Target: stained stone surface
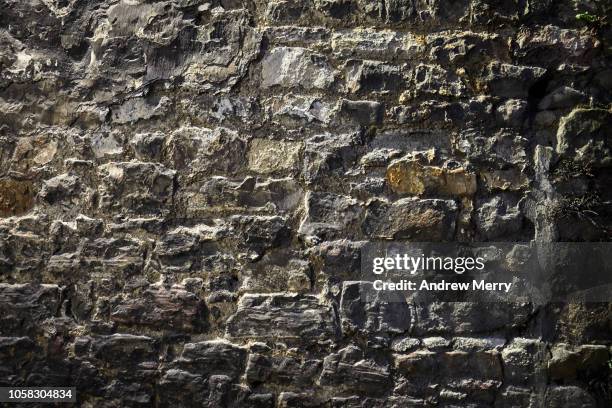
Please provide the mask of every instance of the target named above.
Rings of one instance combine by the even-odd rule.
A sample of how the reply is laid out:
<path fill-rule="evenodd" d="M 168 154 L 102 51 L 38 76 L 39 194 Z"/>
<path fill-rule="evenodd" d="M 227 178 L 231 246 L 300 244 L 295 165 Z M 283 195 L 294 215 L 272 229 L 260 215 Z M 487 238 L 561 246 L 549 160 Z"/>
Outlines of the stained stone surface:
<path fill-rule="evenodd" d="M 483 304 L 464 302 L 362 303 L 359 296 L 360 250 L 368 241 L 402 239 L 421 241 L 609 241 L 612 226 L 611 159 L 612 100 L 611 7 L 607 0 L 511 1 L 473 0 L 164 0 L 0 0 L 0 386 L 77 386 L 79 407 L 612 407 L 612 307 L 608 304 Z"/>

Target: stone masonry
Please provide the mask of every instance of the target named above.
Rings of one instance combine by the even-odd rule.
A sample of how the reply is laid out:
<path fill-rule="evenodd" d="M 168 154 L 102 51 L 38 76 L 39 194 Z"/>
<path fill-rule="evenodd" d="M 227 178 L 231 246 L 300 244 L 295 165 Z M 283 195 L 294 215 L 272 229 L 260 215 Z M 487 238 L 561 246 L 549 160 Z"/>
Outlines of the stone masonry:
<path fill-rule="evenodd" d="M 0 0 L 0 386 L 77 386 L 78 407 L 232 407 L 236 408 L 335 407 L 510 407 L 612 407 L 612 304 L 423 303 L 367 304 L 359 301 L 360 250 L 367 241 L 610 241 L 612 225 L 612 56 L 611 3 L 601 0 Z"/>

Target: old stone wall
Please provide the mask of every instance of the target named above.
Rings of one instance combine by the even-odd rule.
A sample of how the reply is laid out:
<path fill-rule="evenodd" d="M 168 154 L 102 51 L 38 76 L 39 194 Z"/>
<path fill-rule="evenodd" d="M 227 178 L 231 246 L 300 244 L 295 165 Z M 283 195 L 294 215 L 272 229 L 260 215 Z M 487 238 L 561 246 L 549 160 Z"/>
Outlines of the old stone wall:
<path fill-rule="evenodd" d="M 461 303 L 367 304 L 359 301 L 360 249 L 367 241 L 401 239 L 416 241 L 609 241 L 612 222 L 610 142 L 612 87 L 610 4 L 607 0 L 167 0 L 0 0 L 0 386 L 76 386 L 80 407 L 611 407 L 612 306 L 608 304 L 492 304 Z"/>

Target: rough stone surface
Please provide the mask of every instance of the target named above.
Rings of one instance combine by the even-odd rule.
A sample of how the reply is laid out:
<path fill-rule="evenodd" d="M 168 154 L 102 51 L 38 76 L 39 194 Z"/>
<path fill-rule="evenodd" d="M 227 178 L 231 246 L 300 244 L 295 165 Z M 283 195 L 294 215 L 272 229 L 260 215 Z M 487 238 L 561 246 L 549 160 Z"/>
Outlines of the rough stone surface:
<path fill-rule="evenodd" d="M 609 0 L 495 0 L 0 0 L 0 386 L 76 386 L 79 407 L 342 408 L 472 407 L 612 407 L 612 305 L 608 303 L 510 304 L 502 302 L 444 302 L 418 297 L 403 302 L 361 301 L 361 251 L 368 242 L 385 240 L 440 241 L 611 241 L 612 18 Z"/>
<path fill-rule="evenodd" d="M 271 140 L 259 139 L 255 139 L 251 141 L 250 148 L 248 153 L 249 169 L 255 172 L 264 174 L 291 170 L 295 168 L 299 162 L 299 156 L 301 148 L 301 143 L 297 142 L 280 142 Z"/>
<path fill-rule="evenodd" d="M 403 198 L 392 203 L 380 202 L 371 203 L 364 220 L 363 229 L 365 233 L 376 238 L 391 239 L 408 239 L 420 242 L 451 240 L 454 235 L 456 213 L 457 207 L 454 201 L 438 199 L 421 200 L 416 198 Z"/>
<path fill-rule="evenodd" d="M 388 167 L 386 176 L 390 186 L 395 192 L 413 195 L 433 194 L 441 196 L 448 195 L 458 196 L 473 195 L 476 191 L 477 187 L 475 174 L 467 172 L 464 168 L 449 169 L 432 166 L 424 166 L 416 160 L 407 160 L 403 159 L 394 162 Z"/>

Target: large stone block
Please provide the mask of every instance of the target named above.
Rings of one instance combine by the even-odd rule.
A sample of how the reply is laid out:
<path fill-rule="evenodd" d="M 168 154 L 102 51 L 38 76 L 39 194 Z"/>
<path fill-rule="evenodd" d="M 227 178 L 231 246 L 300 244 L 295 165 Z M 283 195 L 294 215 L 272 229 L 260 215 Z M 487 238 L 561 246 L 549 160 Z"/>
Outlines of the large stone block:
<path fill-rule="evenodd" d="M 170 212 L 172 204 L 176 172 L 158 164 L 137 162 L 115 162 L 99 166 L 98 174 L 102 180 L 99 189 L 100 197 L 100 208 L 106 211 L 113 211 L 142 214 L 157 214 Z"/>
<path fill-rule="evenodd" d="M 307 184 L 311 185 L 315 184 L 320 186 L 335 185 L 333 184 L 343 183 L 342 178 L 356 161 L 360 153 L 363 149 L 364 139 L 362 132 L 351 132 L 353 133 L 335 134 L 326 133 L 316 135 L 309 138 L 305 141 L 305 147 L 303 157 L 303 176 Z"/>
<path fill-rule="evenodd" d="M 546 392 L 545 403 L 545 407 L 556 408 L 593 408 L 597 407 L 597 403 L 593 397 L 585 390 L 577 386 L 549 386 Z"/>
<path fill-rule="evenodd" d="M 156 343 L 155 339 L 147 336 L 119 333 L 106 336 L 97 336 L 89 338 L 82 338 L 81 344 L 82 352 L 87 352 L 92 356 L 113 366 L 118 367 L 133 367 L 145 362 L 153 362 L 156 366 L 158 357 Z M 87 351 L 86 347 L 90 348 Z"/>
<path fill-rule="evenodd" d="M 40 324 L 46 320 L 55 317 L 59 310 L 61 303 L 61 289 L 57 285 L 39 284 L 12 284 L 0 283 L 0 334 L 8 336 L 24 335 L 37 332 L 40 328 Z"/>
<path fill-rule="evenodd" d="M 409 158 L 395 161 L 390 164 L 387 169 L 386 178 L 391 188 L 396 192 L 402 194 L 419 195 L 466 196 L 473 195 L 476 191 L 477 186 L 476 179 L 476 175 L 462 167 L 450 168 L 422 165 L 418 160 Z"/>
<path fill-rule="evenodd" d="M 4 384 L 5 379 L 4 375 L 15 372 L 24 368 L 35 355 L 36 343 L 28 337 L 0 337 L 0 358 L 3 363 L 0 363 L 0 372 L 4 378 L 1 377 Z"/>
<path fill-rule="evenodd" d="M 523 407 L 528 408 L 534 408 L 539 407 L 543 403 L 542 398 L 539 398 L 530 388 L 526 388 L 513 386 L 507 386 L 501 390 L 496 399 L 494 407 L 497 408 Z"/>
<path fill-rule="evenodd" d="M 336 340 L 338 333 L 338 322 L 333 308 L 312 295 L 284 295 L 280 294 L 264 295 L 247 294 L 241 298 L 236 313 L 227 321 L 226 332 L 226 338 L 245 341 L 252 340 L 301 342 L 305 344 L 328 343 Z"/>
<path fill-rule="evenodd" d="M 169 288 L 161 286 L 151 286 L 143 292 L 141 296 L 117 299 L 111 310 L 110 320 L 130 327 L 135 326 L 144 326 L 156 329 L 168 329 L 185 331 L 189 332 L 200 331 L 207 326 L 206 313 L 206 305 L 195 294 L 188 291 L 181 285 L 175 285 Z"/>
<path fill-rule="evenodd" d="M 172 132 L 165 142 L 163 153 L 163 163 L 168 167 L 178 171 L 178 176 L 183 187 L 190 185 L 191 180 L 199 180 L 204 175 L 214 175 L 219 174 L 231 175 L 244 168 L 247 148 L 246 138 L 236 132 L 227 128 L 219 127 L 212 129 L 193 126 L 182 126 Z"/>
<path fill-rule="evenodd" d="M 503 378 L 502 366 L 499 352 L 492 350 L 484 351 L 469 353 L 461 351 L 451 351 L 440 354 L 440 369 L 447 378 L 475 378 L 493 381 L 499 381 L 500 385 Z"/>
<path fill-rule="evenodd" d="M 314 390 L 307 390 L 307 392 L 300 393 L 288 391 L 280 393 L 278 397 L 277 408 L 292 408 L 296 407 L 317 408 L 323 408 L 327 405 L 326 398 L 315 395 Z"/>
<path fill-rule="evenodd" d="M 384 2 L 374 3 L 364 0 L 356 0 L 362 11 L 370 13 L 384 22 L 392 24 L 402 22 L 406 23 L 419 24 L 438 26 L 446 26 L 456 23 L 463 17 L 468 15 L 470 8 L 470 1 L 463 0 L 450 3 L 446 3 L 439 0 L 431 1 L 415 0 L 417 1 L 403 0 L 392 0 Z"/>
<path fill-rule="evenodd" d="M 400 58 L 405 58 L 416 57 L 425 51 L 425 46 L 421 40 L 416 36 L 406 33 L 401 33 L 391 30 L 354 29 L 344 31 L 334 32 L 331 37 L 331 45 L 332 51 L 336 57 L 343 58 L 352 58 L 381 59 L 392 60 Z"/>
<path fill-rule="evenodd" d="M 575 63 L 582 64 L 589 63 L 596 53 L 601 44 L 599 40 L 589 32 L 573 29 L 563 28 L 553 25 L 535 27 L 527 27 L 519 32 L 517 39 L 517 47 L 514 54 L 524 63 L 537 65 L 544 64 L 548 66 L 566 63 Z"/>
<path fill-rule="evenodd" d="M 285 245 L 290 238 L 290 229 L 288 225 L 288 218 L 279 216 L 231 216 L 230 223 L 232 229 L 230 233 L 232 237 L 236 242 L 236 247 L 252 252 L 260 254 L 265 250 Z"/>
<path fill-rule="evenodd" d="M 546 69 L 532 66 L 518 66 L 505 63 L 494 62 L 489 65 L 487 69 L 487 74 L 484 78 L 492 94 L 498 96 L 510 98 L 527 98 L 530 88 L 540 79 L 544 76 Z"/>
<path fill-rule="evenodd" d="M 287 88 L 302 88 L 307 90 L 314 89 L 325 89 L 330 87 L 334 81 L 335 73 L 323 55 L 314 53 L 303 48 L 295 47 L 276 47 L 266 54 L 262 62 L 261 79 L 261 86 L 264 88 L 270 88 L 276 86 Z"/>
<path fill-rule="evenodd" d="M 256 353 L 252 353 L 249 357 L 245 371 L 245 379 L 251 384 L 256 384 L 260 383 L 269 384 L 277 384 L 287 386 L 306 387 L 313 386 L 318 374 L 321 371 L 322 361 L 317 359 L 308 359 L 291 356 L 274 355 L 270 356 Z"/>
<path fill-rule="evenodd" d="M 324 359 L 322 372 L 319 379 L 319 383 L 324 386 L 332 386 L 337 388 L 374 394 L 384 394 L 387 389 L 391 384 L 390 379 L 390 368 L 388 364 L 376 362 L 376 360 L 365 358 L 362 350 L 355 346 L 349 346 L 335 353 L 328 356 Z"/>
<path fill-rule="evenodd" d="M 404 95 L 404 99 L 408 99 L 412 96 L 435 95 L 457 97 L 462 97 L 467 95 L 468 89 L 461 78 L 439 66 L 435 65 L 430 65 L 420 64 L 411 72 L 410 76 L 411 84 L 414 88 L 410 93 Z"/>
<path fill-rule="evenodd" d="M 545 344 L 539 340 L 522 338 L 515 338 L 502 352 L 502 360 L 504 364 L 504 376 L 507 382 L 513 384 L 526 385 L 544 381 L 546 378 L 544 370 L 543 372 L 546 356 Z"/>
<path fill-rule="evenodd" d="M 454 237 L 457 206 L 452 200 L 405 198 L 391 203 L 378 201 L 369 204 L 362 227 L 364 232 L 371 237 L 385 239 L 410 239 L 418 241 L 448 241 Z"/>
<path fill-rule="evenodd" d="M 350 230 L 356 226 L 363 212 L 362 205 L 359 201 L 349 197 L 329 193 L 307 192 L 305 198 L 305 214 L 301 222 L 298 233 L 304 237 L 313 236 L 329 239 L 336 237 L 346 237 Z"/>
<path fill-rule="evenodd" d="M 481 236 L 486 240 L 495 239 L 501 237 L 508 237 L 518 233 L 523 229 L 523 224 L 524 217 L 517 203 L 513 203 L 510 199 L 505 199 L 499 196 L 496 196 L 489 201 L 478 204 L 475 217 L 476 229 Z"/>
<path fill-rule="evenodd" d="M 548 363 L 548 371 L 552 379 L 557 380 L 572 380 L 578 377 L 582 373 L 590 371 L 595 372 L 605 370 L 606 363 L 609 359 L 607 347 L 603 345 L 585 345 L 574 347 L 564 343 L 554 345 L 551 349 L 551 357 Z"/>
<path fill-rule="evenodd" d="M 355 123 L 362 126 L 379 125 L 383 122 L 384 107 L 381 102 L 364 100 L 360 101 L 342 99 L 339 104 L 339 118 L 341 122 Z"/>
<path fill-rule="evenodd" d="M 367 299 L 366 293 L 373 294 L 372 283 L 363 281 L 343 281 L 340 305 L 340 320 L 343 332 L 349 334 L 356 331 L 366 335 L 384 333 L 403 333 L 410 329 L 414 312 L 411 309 L 410 305 L 398 297 L 394 302 L 387 299 Z"/>
<path fill-rule="evenodd" d="M 377 92 L 384 93 L 395 92 L 403 86 L 405 81 L 402 74 L 400 67 L 387 64 L 376 61 L 364 60 L 362 61 L 352 60 L 347 63 L 346 69 L 347 89 L 350 93 L 365 92 Z"/>
<path fill-rule="evenodd" d="M 0 179 L 0 217 L 6 217 L 16 215 L 20 215 L 30 210 L 34 207 L 34 198 L 36 194 L 35 188 L 32 182 L 27 180 L 17 180 L 10 178 Z"/>
<path fill-rule="evenodd" d="M 248 156 L 249 170 L 262 174 L 295 170 L 299 166 L 300 154 L 303 144 L 300 142 L 288 142 L 263 139 L 254 139 L 250 141 Z"/>
<path fill-rule="evenodd" d="M 416 322 L 413 333 L 418 335 L 440 333 L 481 333 L 521 326 L 527 321 L 532 311 L 532 306 L 528 304 L 517 304 L 500 302 L 498 298 L 496 302 L 487 303 L 487 308 L 476 302 L 439 302 L 419 303 L 415 305 Z"/>
<path fill-rule="evenodd" d="M 330 276 L 334 280 L 347 279 L 349 280 L 358 279 L 361 269 L 361 248 L 365 245 L 366 241 L 335 240 L 337 241 L 325 241 L 309 249 L 308 254 L 312 264 L 315 268 L 315 272 L 319 272 L 324 276 L 318 276 L 327 284 L 327 280 Z"/>
<path fill-rule="evenodd" d="M 527 162 L 527 154 L 528 140 L 519 134 L 507 129 L 500 129 L 492 134 L 488 134 L 476 128 L 469 128 L 461 131 L 454 139 L 453 144 L 455 152 L 465 155 L 473 164 L 486 165 L 496 167 L 503 166 L 505 167 L 516 166 L 520 171 Z"/>
<path fill-rule="evenodd" d="M 243 280 L 239 291 L 252 293 L 279 292 L 289 291 L 294 292 L 307 292 L 311 290 L 311 272 L 309 262 L 303 260 L 299 258 L 299 254 L 281 249 L 280 250 L 267 252 L 262 258 L 245 266 L 241 273 Z"/>
<path fill-rule="evenodd" d="M 179 357 L 172 362 L 172 366 L 191 372 L 200 376 L 224 375 L 235 380 L 241 375 L 245 366 L 246 350 L 239 346 L 235 345 L 223 340 L 211 340 L 194 343 L 186 343 Z"/>
<path fill-rule="evenodd" d="M 272 408 L 274 403 L 272 394 L 264 393 L 255 393 L 248 387 L 237 383 L 239 373 L 243 368 L 244 350 L 236 348 L 227 343 L 216 341 L 199 342 L 186 344 L 182 356 L 170 364 L 157 383 L 159 395 L 159 403 L 166 406 L 190 407 L 194 406 L 211 408 L 220 406 L 254 408 Z"/>
<path fill-rule="evenodd" d="M 584 165 L 589 165 L 597 167 L 609 167 L 612 163 L 612 158 L 609 139 L 609 130 L 612 126 L 612 112 L 602 109 L 584 109 L 578 108 L 560 119 L 556 137 L 557 141 L 556 151 L 562 156 L 569 158 Z"/>
<path fill-rule="evenodd" d="M 186 201 L 187 212 L 191 216 L 210 213 L 224 213 L 231 209 L 238 209 L 242 212 L 273 213 L 279 214 L 288 212 L 294 209 L 302 202 L 304 192 L 298 181 L 294 177 L 265 179 L 259 180 L 250 176 L 234 181 L 225 177 L 215 176 L 208 180 L 195 192 L 187 192 L 179 199 Z"/>

